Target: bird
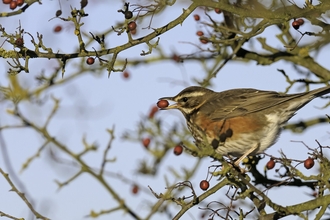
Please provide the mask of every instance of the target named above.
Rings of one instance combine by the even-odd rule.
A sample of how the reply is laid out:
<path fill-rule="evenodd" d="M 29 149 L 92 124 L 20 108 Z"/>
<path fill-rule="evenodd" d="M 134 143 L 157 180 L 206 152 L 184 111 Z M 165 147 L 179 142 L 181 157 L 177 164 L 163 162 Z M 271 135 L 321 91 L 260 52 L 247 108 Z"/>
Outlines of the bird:
<path fill-rule="evenodd" d="M 285 123 L 291 119 L 296 113 L 301 108 L 315 98 L 330 93 L 330 86 L 320 88 L 306 92 L 292 94 L 280 93 L 273 91 L 267 91 L 250 88 L 242 88 L 234 89 L 218 92 L 202 87 L 196 86 L 191 86 L 184 89 L 176 95 L 172 97 L 165 97 L 158 99 L 174 102 L 174 104 L 163 107 L 161 110 L 179 109 L 186 120 L 187 126 L 193 137 L 195 145 L 199 147 L 207 145 L 212 146 L 215 152 L 223 156 L 231 156 L 239 158 L 235 161 L 234 165 L 238 166 L 243 159 L 249 155 L 255 155 L 263 152 L 276 142 Z"/>

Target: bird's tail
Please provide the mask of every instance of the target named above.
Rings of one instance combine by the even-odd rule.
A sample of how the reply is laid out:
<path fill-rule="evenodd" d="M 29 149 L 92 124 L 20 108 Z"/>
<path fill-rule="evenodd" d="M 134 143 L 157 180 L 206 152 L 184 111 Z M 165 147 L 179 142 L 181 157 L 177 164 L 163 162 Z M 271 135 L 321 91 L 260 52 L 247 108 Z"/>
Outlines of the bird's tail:
<path fill-rule="evenodd" d="M 326 87 L 319 88 L 311 91 L 306 94 L 312 95 L 314 98 L 317 97 L 322 96 L 327 94 L 330 93 L 330 86 L 326 86 Z"/>

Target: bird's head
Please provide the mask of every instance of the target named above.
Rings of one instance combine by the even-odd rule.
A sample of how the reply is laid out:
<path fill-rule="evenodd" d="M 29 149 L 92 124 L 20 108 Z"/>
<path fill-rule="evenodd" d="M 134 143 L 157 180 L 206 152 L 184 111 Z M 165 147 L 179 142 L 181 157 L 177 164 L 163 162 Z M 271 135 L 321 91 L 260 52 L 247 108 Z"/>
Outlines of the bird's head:
<path fill-rule="evenodd" d="M 164 110 L 173 109 L 177 109 L 181 111 L 184 115 L 188 115 L 197 110 L 200 106 L 204 104 L 207 99 L 214 93 L 213 91 L 205 88 L 196 86 L 192 86 L 184 89 L 180 93 L 173 97 L 165 97 L 158 99 L 161 100 L 166 100 L 171 101 L 176 103 L 160 109 Z"/>

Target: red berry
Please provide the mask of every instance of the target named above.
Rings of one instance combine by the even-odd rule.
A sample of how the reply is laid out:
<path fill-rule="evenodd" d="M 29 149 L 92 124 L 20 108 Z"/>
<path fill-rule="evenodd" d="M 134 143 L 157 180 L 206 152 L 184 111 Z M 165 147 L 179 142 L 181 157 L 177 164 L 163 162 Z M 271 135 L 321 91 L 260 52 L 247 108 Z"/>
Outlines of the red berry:
<path fill-rule="evenodd" d="M 207 44 L 209 41 L 207 39 L 203 38 L 204 39 L 200 39 L 200 42 L 204 44 Z"/>
<path fill-rule="evenodd" d="M 22 6 L 24 4 L 24 0 L 17 0 L 17 4 L 18 6 Z"/>
<path fill-rule="evenodd" d="M 62 29 L 63 28 L 59 25 L 58 25 L 54 28 L 54 32 L 57 33 L 61 31 Z"/>
<path fill-rule="evenodd" d="M 180 145 L 178 145 L 174 147 L 174 151 L 173 151 L 175 155 L 179 156 L 180 155 L 181 155 L 183 151 L 183 147 Z"/>
<path fill-rule="evenodd" d="M 297 30 L 298 28 L 299 30 L 300 25 L 301 24 L 297 21 L 293 21 L 292 24 L 293 28 Z"/>
<path fill-rule="evenodd" d="M 157 102 L 157 106 L 160 108 L 165 108 L 169 106 L 169 104 L 167 100 L 160 100 Z"/>
<path fill-rule="evenodd" d="M 144 138 L 142 141 L 143 146 L 146 148 L 148 148 L 151 141 L 150 138 Z"/>
<path fill-rule="evenodd" d="M 3 3 L 5 4 L 9 4 L 13 1 L 11 0 L 3 0 Z"/>
<path fill-rule="evenodd" d="M 310 195 L 316 198 L 318 197 L 318 193 L 319 192 L 315 191 Z"/>
<path fill-rule="evenodd" d="M 274 168 L 275 166 L 275 162 L 273 158 L 272 158 L 267 162 L 266 167 L 269 171 L 270 170 Z"/>
<path fill-rule="evenodd" d="M 20 37 L 16 39 L 15 42 L 16 46 L 21 47 L 24 45 L 24 41 L 23 38 Z"/>
<path fill-rule="evenodd" d="M 195 20 L 195 21 L 199 21 L 200 20 L 200 16 L 197 14 L 193 15 L 193 16 Z"/>
<path fill-rule="evenodd" d="M 135 194 L 137 194 L 139 192 L 139 188 L 138 185 L 134 184 L 132 189 L 132 193 Z"/>
<path fill-rule="evenodd" d="M 124 71 L 123 73 L 123 77 L 126 79 L 127 79 L 131 76 L 130 75 L 128 71 Z"/>
<path fill-rule="evenodd" d="M 17 2 L 15 1 L 11 1 L 10 4 L 10 9 L 13 10 L 17 7 Z"/>
<path fill-rule="evenodd" d="M 86 61 L 86 62 L 88 65 L 92 65 L 94 63 L 95 59 L 92 57 L 88 57 Z"/>
<path fill-rule="evenodd" d="M 129 32 L 133 35 L 134 35 L 138 32 L 137 31 L 136 29 L 132 30 Z"/>
<path fill-rule="evenodd" d="M 124 72 L 123 73 L 123 77 L 125 78 L 129 78 L 130 74 L 126 71 Z"/>
<path fill-rule="evenodd" d="M 300 26 L 304 24 L 304 20 L 300 18 L 300 19 L 295 20 L 299 23 Z"/>
<path fill-rule="evenodd" d="M 174 60 L 176 62 L 182 62 L 182 60 L 180 56 L 176 54 L 175 54 L 173 55 L 172 56 L 172 60 Z"/>
<path fill-rule="evenodd" d="M 217 8 L 213 9 L 215 10 L 215 13 L 220 14 L 222 12 L 221 9 Z"/>
<path fill-rule="evenodd" d="M 314 160 L 310 157 L 308 157 L 304 162 L 304 167 L 307 169 L 311 169 L 314 165 Z"/>
<path fill-rule="evenodd" d="M 205 191 L 209 188 L 209 182 L 206 180 L 202 180 L 200 183 L 200 188 Z"/>
<path fill-rule="evenodd" d="M 129 31 L 132 31 L 136 29 L 137 25 L 135 21 L 132 21 L 128 23 L 128 27 L 127 25 Z"/>
<path fill-rule="evenodd" d="M 150 109 L 149 118 L 153 118 L 154 116 L 158 111 L 158 107 L 157 106 L 153 106 L 151 110 Z"/>
<path fill-rule="evenodd" d="M 197 33 L 197 36 L 203 36 L 205 34 L 201 31 L 197 31 L 196 35 Z"/>

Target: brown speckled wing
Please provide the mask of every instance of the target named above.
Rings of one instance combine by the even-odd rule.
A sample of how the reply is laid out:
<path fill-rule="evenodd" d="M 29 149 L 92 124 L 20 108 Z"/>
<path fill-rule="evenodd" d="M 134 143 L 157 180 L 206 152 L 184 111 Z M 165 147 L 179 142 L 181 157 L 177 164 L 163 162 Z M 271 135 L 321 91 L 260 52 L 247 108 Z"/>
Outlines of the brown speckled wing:
<path fill-rule="evenodd" d="M 207 101 L 199 110 L 214 120 L 228 119 L 231 118 L 269 109 L 271 112 L 272 107 L 285 108 L 285 103 L 299 97 L 305 97 L 302 101 L 303 105 L 313 98 L 305 96 L 307 93 L 291 94 L 281 94 L 276 92 L 268 91 L 263 91 L 252 89 L 234 89 L 215 94 L 212 98 Z M 300 102 L 300 99 L 296 101 Z"/>

